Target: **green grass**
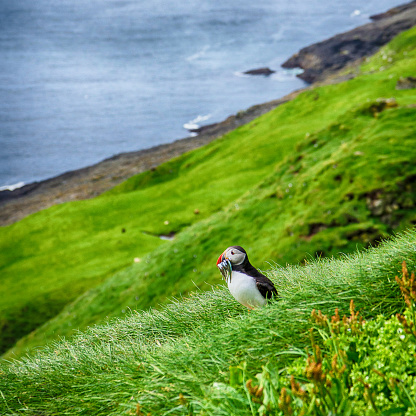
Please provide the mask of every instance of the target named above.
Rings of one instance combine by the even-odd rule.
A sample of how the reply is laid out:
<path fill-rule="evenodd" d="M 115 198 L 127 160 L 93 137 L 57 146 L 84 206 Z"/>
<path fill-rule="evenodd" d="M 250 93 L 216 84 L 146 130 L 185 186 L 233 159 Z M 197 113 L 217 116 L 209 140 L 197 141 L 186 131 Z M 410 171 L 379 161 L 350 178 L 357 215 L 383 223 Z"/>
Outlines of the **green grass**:
<path fill-rule="evenodd" d="M 72 335 L 74 328 L 82 328 L 110 317 L 122 316 L 129 308 L 137 310 L 158 307 L 176 296 L 186 295 L 198 287 L 204 291 L 220 280 L 214 261 L 227 245 L 238 243 L 246 247 L 254 264 L 268 269 L 267 261 L 296 264 L 317 256 L 329 256 L 355 251 L 416 223 L 415 186 L 416 90 L 395 91 L 395 84 L 400 77 L 414 75 L 416 68 L 415 29 L 401 35 L 363 66 L 361 75 L 346 83 L 316 88 L 206 146 L 172 160 L 154 170 L 135 176 L 98 198 L 56 206 L 28 217 L 13 225 L 0 229 L 0 251 L 1 291 L 8 294 L 0 299 L 0 347 L 3 352 L 20 340 L 5 356 L 10 357 L 63 335 Z M 161 241 L 158 235 L 176 233 L 174 241 Z M 390 60 L 382 71 L 379 66 L 387 50 Z M 386 100 L 393 96 L 396 100 L 389 106 Z M 132 262 L 135 257 L 142 259 L 140 263 Z"/>
<path fill-rule="evenodd" d="M 297 357 L 305 355 L 304 349 L 309 343 L 310 312 L 315 308 L 329 314 L 339 307 L 341 315 L 348 312 L 350 300 L 354 299 L 356 306 L 367 319 L 383 313 L 386 317 L 403 310 L 403 302 L 394 276 L 400 275 L 401 263 L 406 260 L 410 271 L 416 268 L 416 231 L 411 231 L 384 243 L 378 248 L 331 260 L 316 260 L 305 266 L 272 267 L 268 274 L 279 289 L 279 300 L 250 313 L 233 299 L 226 288 L 221 287 L 205 292 L 196 292 L 187 299 L 179 299 L 158 311 L 132 312 L 123 319 L 116 319 L 105 325 L 95 326 L 77 335 L 70 341 L 62 340 L 51 344 L 37 355 L 0 366 L 0 408 L 5 415 L 24 414 L 91 414 L 102 415 L 137 414 L 179 415 L 198 414 L 228 414 L 220 411 L 224 404 L 213 409 L 216 388 L 224 389 L 232 382 L 230 368 L 240 367 L 244 363 L 245 372 L 252 377 L 272 362 L 275 368 L 282 370 L 292 363 Z M 250 414 L 249 401 L 228 404 L 233 414 Z M 216 391 L 225 398 L 228 391 Z M 139 403 L 141 413 L 137 413 Z"/>

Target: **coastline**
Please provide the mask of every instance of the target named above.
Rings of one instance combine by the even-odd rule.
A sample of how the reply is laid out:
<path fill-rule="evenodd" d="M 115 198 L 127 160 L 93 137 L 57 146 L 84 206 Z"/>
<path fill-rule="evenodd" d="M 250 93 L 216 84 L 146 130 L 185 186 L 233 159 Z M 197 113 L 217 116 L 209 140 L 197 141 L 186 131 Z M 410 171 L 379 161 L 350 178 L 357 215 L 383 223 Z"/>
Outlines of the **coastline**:
<path fill-rule="evenodd" d="M 8 190 L 0 191 L 0 226 L 7 226 L 31 214 L 54 205 L 66 202 L 93 198 L 112 188 L 132 176 L 153 168 L 173 158 L 200 147 L 271 110 L 279 105 L 292 99 L 303 90 L 299 90 L 279 99 L 253 106 L 246 110 L 230 116 L 222 122 L 201 127 L 197 136 L 192 136 L 177 140 L 173 142 L 137 151 L 118 154 L 88 167 L 67 172 L 49 179 L 25 185 L 12 191 Z"/>
<path fill-rule="evenodd" d="M 101 194 L 134 175 L 156 167 L 167 160 L 204 145 L 292 99 L 304 91 L 319 85 L 340 82 L 354 77 L 355 70 L 365 57 L 372 55 L 382 46 L 391 40 L 395 35 L 416 25 L 416 0 L 371 17 L 371 22 L 347 32 L 336 35 L 326 40 L 304 48 L 281 65 L 286 68 L 300 67 L 305 71 L 298 76 L 308 82 L 309 86 L 272 101 L 250 107 L 246 110 L 230 116 L 225 121 L 200 127 L 197 136 L 177 140 L 173 142 L 138 151 L 118 154 L 91 166 L 67 172 L 46 180 L 25 185 L 17 189 L 0 191 L 0 225 L 5 226 L 20 220 L 30 214 L 57 204 L 72 201 L 92 198 Z M 351 70 L 346 74 L 340 73 L 347 68 Z M 334 54 L 334 49 L 340 53 Z"/>
<path fill-rule="evenodd" d="M 295 54 L 282 64 L 282 68 L 300 68 L 304 70 L 298 77 L 309 83 L 313 83 L 325 80 L 329 76 L 336 71 L 341 70 L 353 62 L 356 62 L 377 52 L 379 48 L 387 43 L 402 31 L 409 29 L 416 25 L 416 1 L 411 1 L 382 13 L 370 16 L 371 22 L 346 32 L 338 34 L 323 41 L 307 46 Z"/>

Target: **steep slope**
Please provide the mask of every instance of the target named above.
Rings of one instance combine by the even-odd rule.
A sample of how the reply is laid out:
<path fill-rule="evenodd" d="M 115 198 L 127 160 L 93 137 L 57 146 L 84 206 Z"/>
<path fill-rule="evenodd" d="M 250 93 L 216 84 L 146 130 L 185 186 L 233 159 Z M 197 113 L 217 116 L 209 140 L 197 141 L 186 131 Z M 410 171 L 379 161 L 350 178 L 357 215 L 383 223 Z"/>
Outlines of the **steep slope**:
<path fill-rule="evenodd" d="M 23 335 L 15 329 L 26 323 L 25 333 L 57 314 L 57 309 L 49 312 L 50 298 L 56 294 L 58 309 L 67 304 L 60 314 L 19 342 L 14 352 L 21 353 L 25 348 L 41 344 L 59 335 L 69 335 L 74 328 L 81 328 L 110 316 L 120 316 L 129 308 L 143 309 L 156 306 L 180 294 L 186 294 L 197 286 L 206 290 L 207 284 L 220 282 L 214 266 L 215 257 L 229 244 L 238 243 L 250 250 L 252 261 L 263 268 L 268 266 L 258 261 L 298 262 L 311 257 L 353 251 L 358 246 L 373 243 L 393 232 L 411 226 L 416 220 L 414 177 L 416 96 L 415 89 L 395 90 L 397 82 L 415 73 L 416 65 L 415 49 L 416 31 L 412 30 L 398 37 L 365 65 L 357 78 L 341 84 L 317 88 L 282 106 L 204 147 L 173 160 L 152 171 L 134 177 L 94 200 L 61 205 L 33 215 L 14 225 L 0 230 L 3 283 L 8 296 L 1 300 L 3 329 L 10 328 L 9 339 L 3 339 L 4 347 Z M 40 312 L 37 320 L 25 311 L 35 304 Z M 174 241 L 161 241 L 158 236 L 176 233 Z M 142 260 L 134 264 L 134 257 Z"/>
<path fill-rule="evenodd" d="M 260 414 L 250 409 L 250 395 L 243 392 L 247 380 L 266 368 L 275 367 L 277 372 L 269 375 L 269 382 L 278 382 L 277 374 L 296 358 L 306 356 L 305 348 L 309 343 L 310 313 L 315 308 L 331 314 L 337 306 L 341 315 L 348 312 L 350 300 L 354 299 L 356 307 L 366 319 L 384 313 L 386 317 L 403 309 L 403 302 L 394 276 L 399 274 L 403 260 L 407 260 L 409 271 L 416 268 L 416 232 L 408 232 L 374 249 L 337 260 L 314 260 L 310 265 L 272 269 L 269 274 L 281 292 L 279 300 L 248 314 L 244 307 L 235 302 L 225 288 L 199 293 L 189 299 L 169 305 L 160 311 L 131 313 L 127 318 L 113 321 L 106 325 L 93 327 L 78 335 L 71 341 L 62 340 L 54 343 L 38 354 L 10 364 L 0 364 L 0 411 L 4 414 L 74 414 L 116 415 L 169 414 L 173 415 L 208 414 L 216 415 L 239 414 Z M 280 415 L 278 410 L 267 414 Z"/>

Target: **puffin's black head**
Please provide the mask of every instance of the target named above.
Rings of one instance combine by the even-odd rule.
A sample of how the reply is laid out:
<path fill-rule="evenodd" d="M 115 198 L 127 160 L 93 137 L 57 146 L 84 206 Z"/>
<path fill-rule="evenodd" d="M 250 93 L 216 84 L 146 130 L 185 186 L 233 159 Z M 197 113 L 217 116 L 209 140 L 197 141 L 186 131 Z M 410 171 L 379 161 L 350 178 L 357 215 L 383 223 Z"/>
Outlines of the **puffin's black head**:
<path fill-rule="evenodd" d="M 230 246 L 220 255 L 217 261 L 217 266 L 221 263 L 226 260 L 230 261 L 231 265 L 239 265 L 245 262 L 247 258 L 247 254 L 245 250 L 240 246 Z"/>
<path fill-rule="evenodd" d="M 233 266 L 238 266 L 244 263 L 248 262 L 247 254 L 245 250 L 240 246 L 231 246 L 226 249 L 219 257 L 217 261 L 217 266 L 226 281 L 231 278 L 231 273 L 233 269 Z"/>

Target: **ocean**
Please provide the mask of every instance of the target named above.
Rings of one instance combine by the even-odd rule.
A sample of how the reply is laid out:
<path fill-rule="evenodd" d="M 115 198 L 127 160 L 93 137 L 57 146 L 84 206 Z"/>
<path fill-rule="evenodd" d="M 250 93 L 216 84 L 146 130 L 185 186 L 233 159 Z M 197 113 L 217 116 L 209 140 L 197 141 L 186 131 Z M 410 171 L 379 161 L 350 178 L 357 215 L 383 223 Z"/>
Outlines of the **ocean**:
<path fill-rule="evenodd" d="M 278 98 L 305 85 L 296 75 L 296 70 L 283 70 L 279 65 L 303 47 L 368 22 L 371 14 L 380 13 L 403 2 L 395 0 L 256 0 L 180 0 L 81 0 L 0 0 L 0 190 L 52 177 L 67 171 L 87 166 L 122 152 L 135 151 L 189 136 L 188 128 L 220 121 L 253 105 Z M 277 72 L 268 77 L 243 75 L 243 71 L 266 66 Z"/>

